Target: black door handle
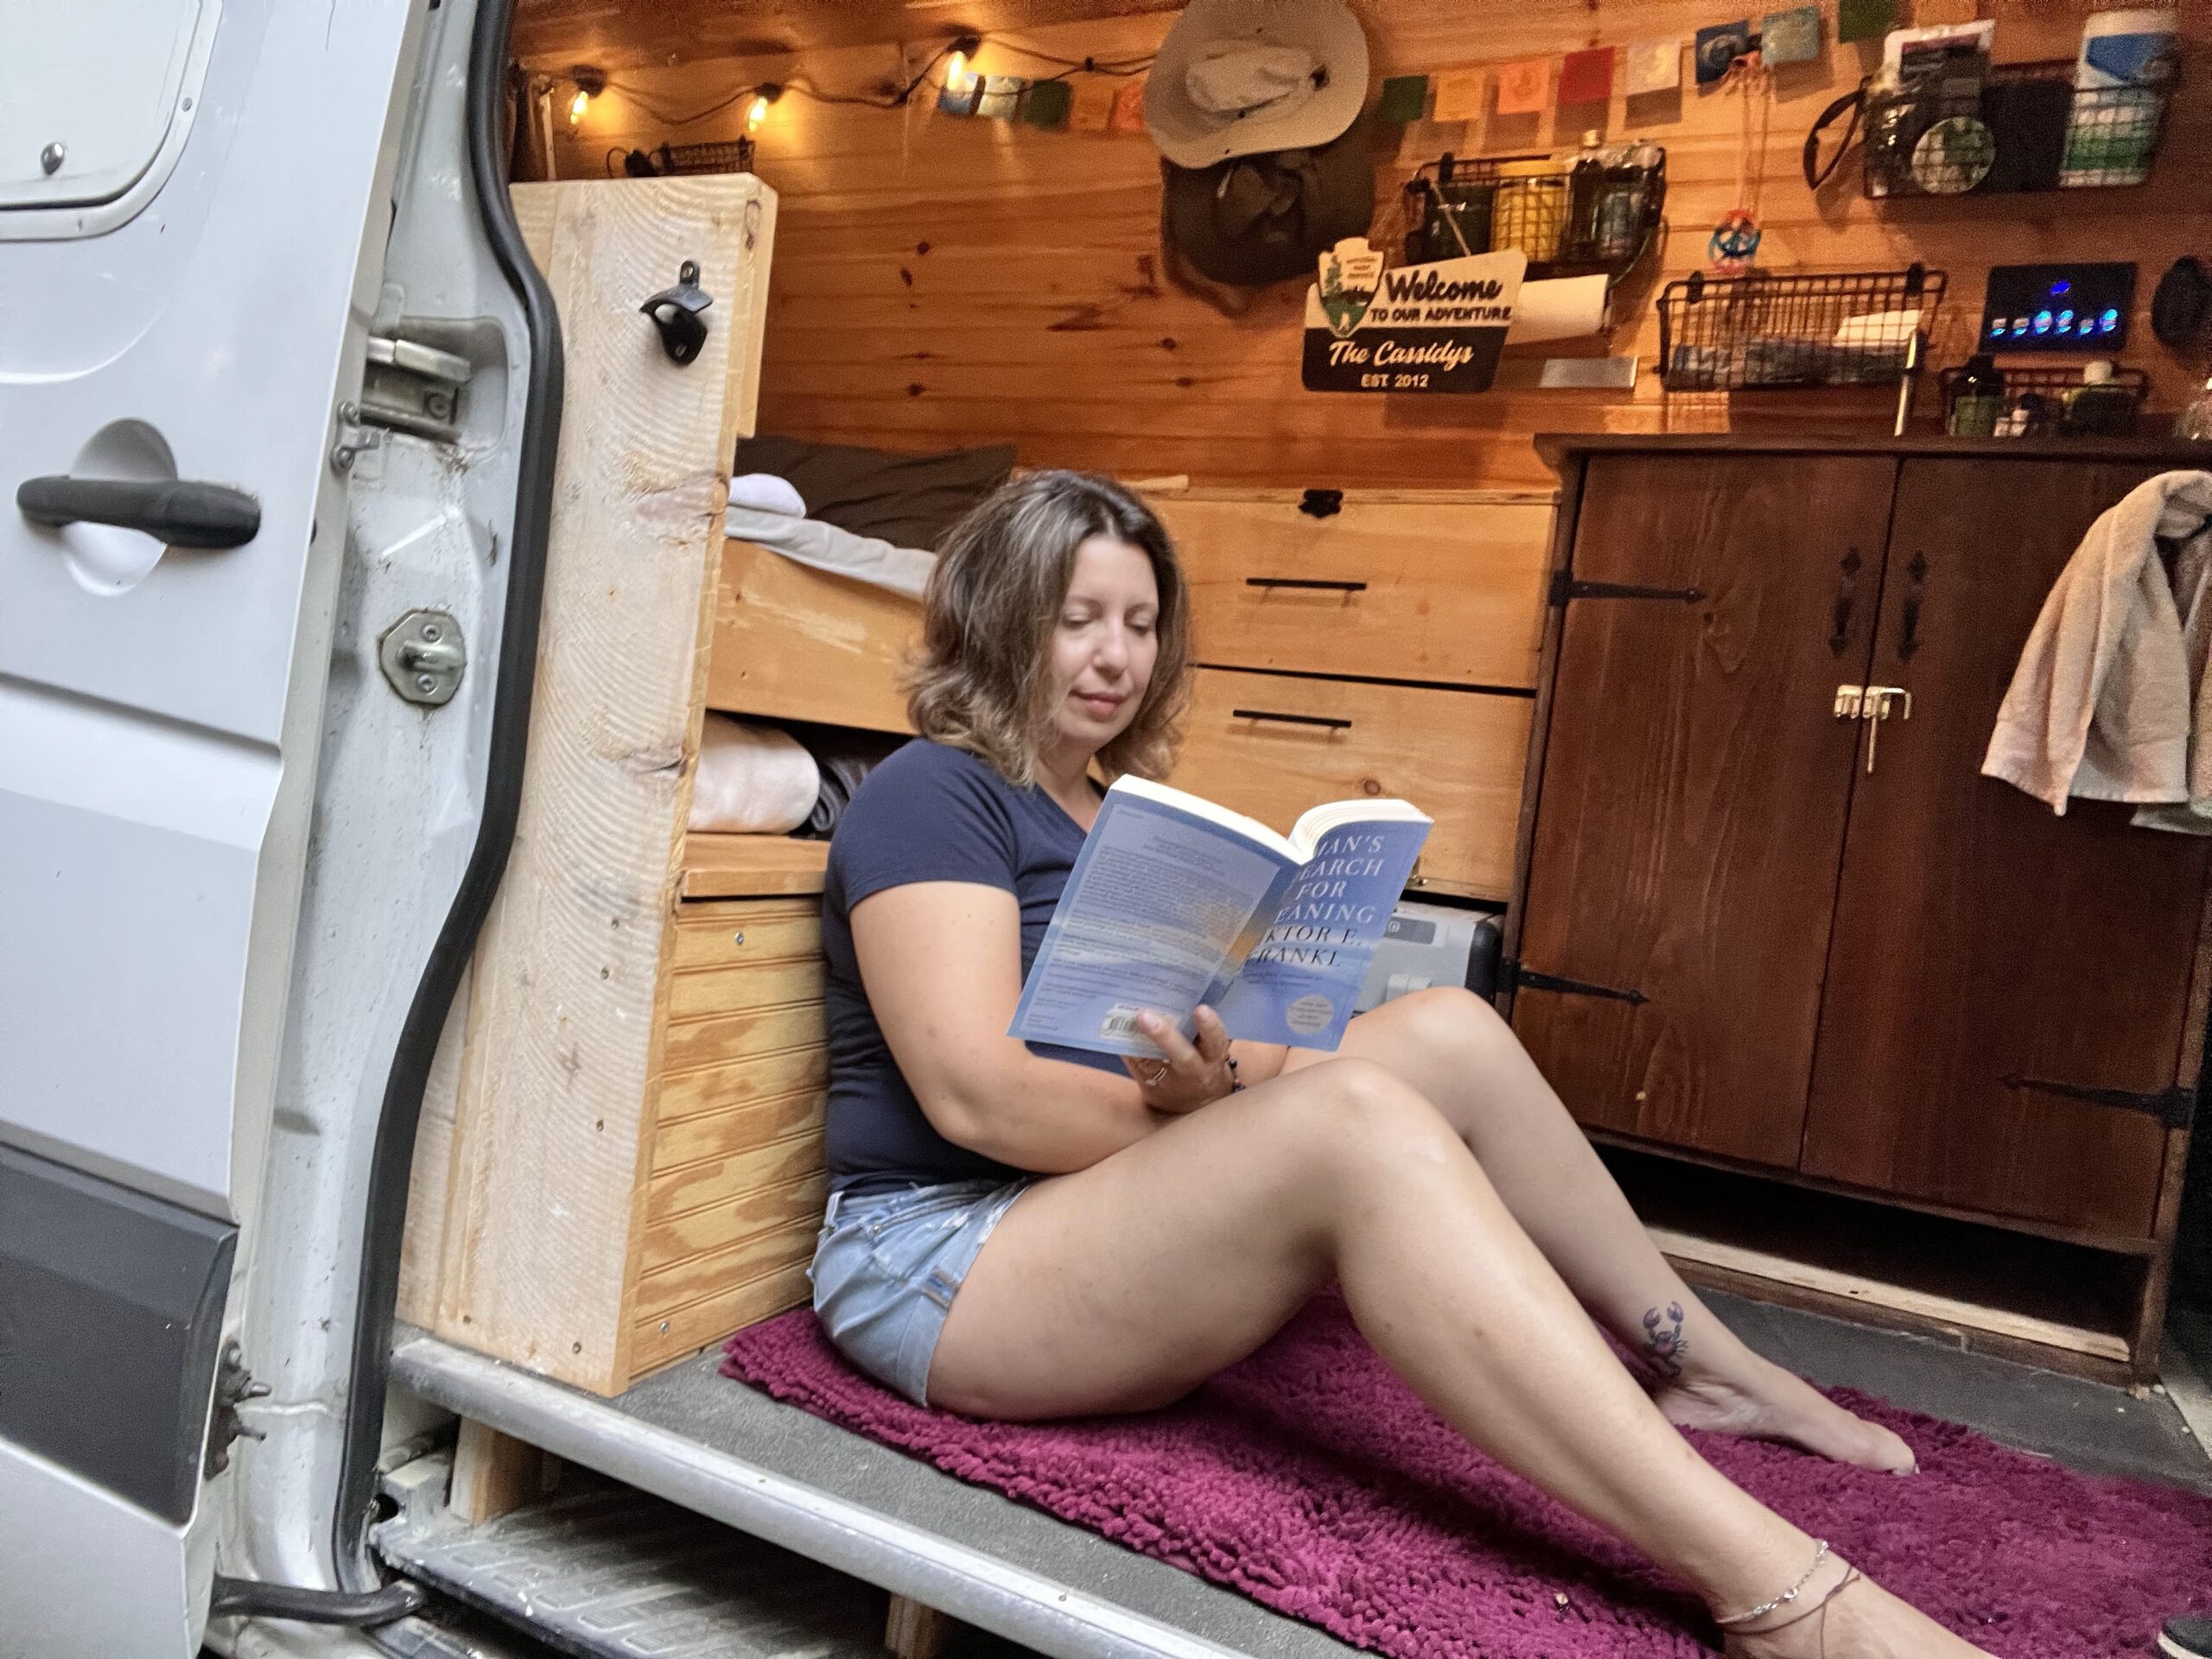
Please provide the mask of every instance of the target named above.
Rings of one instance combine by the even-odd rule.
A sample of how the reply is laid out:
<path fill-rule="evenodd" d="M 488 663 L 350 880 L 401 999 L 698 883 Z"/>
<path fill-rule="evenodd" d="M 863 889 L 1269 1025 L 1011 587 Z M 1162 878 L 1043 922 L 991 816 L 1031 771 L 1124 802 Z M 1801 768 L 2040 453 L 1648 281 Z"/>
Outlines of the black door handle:
<path fill-rule="evenodd" d="M 35 524 L 57 528 L 76 522 L 94 523 L 143 531 L 169 545 L 207 549 L 235 547 L 253 540 L 259 531 L 262 510 L 254 497 L 229 486 L 189 480 L 138 481 L 53 475 L 26 480 L 16 491 L 16 503 L 23 516 Z"/>

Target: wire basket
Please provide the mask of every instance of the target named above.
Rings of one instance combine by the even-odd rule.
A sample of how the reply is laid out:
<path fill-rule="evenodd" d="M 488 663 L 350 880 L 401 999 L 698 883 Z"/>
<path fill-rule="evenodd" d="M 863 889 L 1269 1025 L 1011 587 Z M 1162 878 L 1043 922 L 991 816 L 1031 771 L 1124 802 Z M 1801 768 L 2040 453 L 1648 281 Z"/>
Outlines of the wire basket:
<path fill-rule="evenodd" d="M 741 137 L 734 141 L 663 145 L 662 149 L 666 171 L 674 175 L 699 175 L 753 172 L 755 148 L 753 139 Z"/>
<path fill-rule="evenodd" d="M 1568 158 L 1545 156 L 1464 159 L 1448 154 L 1421 168 L 1405 187 L 1407 263 L 1422 264 L 1510 248 L 1520 248 L 1529 258 L 1528 279 L 1601 274 L 1616 283 L 1644 256 L 1661 221 L 1666 187 L 1664 149 L 1654 144 L 1636 144 Z"/>
<path fill-rule="evenodd" d="M 2139 184 L 2147 178 L 2162 136 L 2173 82 L 2077 90 L 2072 60 L 1997 67 L 1983 74 L 1956 73 L 1929 86 L 1866 94 L 1863 113 L 1866 137 L 1862 188 L 1867 197 L 1982 194 Z"/>
<path fill-rule="evenodd" d="M 1992 399 L 1995 405 L 1963 422 L 1965 435 L 1999 436 L 2132 436 L 2150 391 L 2148 372 L 2133 367 L 2115 367 L 2111 379 L 2094 390 L 2101 395 L 2085 403 L 2080 396 L 2087 388 L 2078 371 L 2063 368 L 2008 368 L 2002 370 L 2003 390 Z M 1967 370 L 1962 366 L 1943 370 L 1940 375 L 1946 429 L 1961 432 L 1960 400 Z"/>
<path fill-rule="evenodd" d="M 1946 273 L 1916 264 L 1903 270 L 1815 275 L 1753 274 L 1724 279 L 1699 274 L 1668 283 L 1659 296 L 1661 379 L 1669 391 L 1894 385 L 1917 368 L 1923 346 L 1946 289 Z"/>

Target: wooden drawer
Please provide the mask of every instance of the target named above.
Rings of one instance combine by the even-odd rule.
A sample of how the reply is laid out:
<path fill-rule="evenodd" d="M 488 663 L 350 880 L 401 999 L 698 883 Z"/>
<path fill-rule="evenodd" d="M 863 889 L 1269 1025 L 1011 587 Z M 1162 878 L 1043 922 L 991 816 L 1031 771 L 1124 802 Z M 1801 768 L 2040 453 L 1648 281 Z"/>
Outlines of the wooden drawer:
<path fill-rule="evenodd" d="M 1435 821 L 1415 875 L 1415 886 L 1475 897 L 1502 899 L 1509 893 L 1532 700 L 1522 696 L 1206 669 L 1198 671 L 1174 783 L 1287 832 L 1301 811 L 1327 800 L 1401 796 L 1428 812 Z"/>
<path fill-rule="evenodd" d="M 920 632 L 919 603 L 877 587 L 819 571 L 734 538 L 725 544 L 709 667 L 705 706 L 714 709 L 894 732 L 912 730 L 898 677 Z"/>
<path fill-rule="evenodd" d="M 1318 518 L 1302 511 L 1294 493 L 1161 497 L 1152 503 L 1177 542 L 1192 583 L 1196 659 L 1209 664 L 1523 689 L 1535 684 L 1553 508 L 1548 501 L 1526 498 L 1460 500 L 1351 495 L 1333 515 Z"/>

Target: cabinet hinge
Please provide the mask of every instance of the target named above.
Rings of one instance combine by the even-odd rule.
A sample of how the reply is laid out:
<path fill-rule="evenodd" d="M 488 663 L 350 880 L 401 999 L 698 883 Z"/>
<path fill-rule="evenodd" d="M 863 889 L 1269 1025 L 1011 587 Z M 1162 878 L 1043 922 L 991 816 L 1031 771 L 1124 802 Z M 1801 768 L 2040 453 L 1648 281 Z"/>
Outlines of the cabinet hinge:
<path fill-rule="evenodd" d="M 1999 1080 L 2004 1086 L 2018 1090 L 2028 1090 L 2150 1116 L 2171 1128 L 2188 1128 L 2193 1117 L 2197 1090 L 2177 1084 L 2155 1094 L 2063 1083 L 2008 1074 Z"/>
<path fill-rule="evenodd" d="M 1639 1006 L 1649 999 L 1639 990 L 1607 987 L 1548 974 L 1525 967 L 1518 959 L 1504 958 L 1498 966 L 1497 984 L 1502 990 L 1531 989 L 1599 997 Z"/>
<path fill-rule="evenodd" d="M 1562 569 L 1554 572 L 1548 601 L 1553 607 L 1562 607 L 1571 600 L 1604 599 L 1669 601 L 1694 604 L 1704 600 L 1705 594 L 1700 588 L 1669 588 L 1638 585 L 1579 581 L 1573 578 L 1570 571 Z"/>

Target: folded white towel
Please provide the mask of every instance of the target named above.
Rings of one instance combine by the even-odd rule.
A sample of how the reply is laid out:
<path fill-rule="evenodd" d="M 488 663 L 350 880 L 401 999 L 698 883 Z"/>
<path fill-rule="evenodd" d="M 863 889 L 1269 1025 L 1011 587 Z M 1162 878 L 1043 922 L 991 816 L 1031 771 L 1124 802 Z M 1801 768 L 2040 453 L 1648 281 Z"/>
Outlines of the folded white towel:
<path fill-rule="evenodd" d="M 796 518 L 804 518 L 808 509 L 798 491 L 786 480 L 776 474 L 762 473 L 736 476 L 731 480 L 728 498 L 730 505 Z"/>
<path fill-rule="evenodd" d="M 937 556 L 925 550 L 901 548 L 881 539 L 864 537 L 817 519 L 790 518 L 745 507 L 734 502 L 725 516 L 728 536 L 761 546 L 804 565 L 917 599 L 921 598 Z"/>
<path fill-rule="evenodd" d="M 818 765 L 808 750 L 791 735 L 776 729 L 749 725 L 724 715 L 709 713 L 705 718 L 689 828 L 702 831 L 784 834 L 805 823 L 812 811 L 822 786 Z"/>

